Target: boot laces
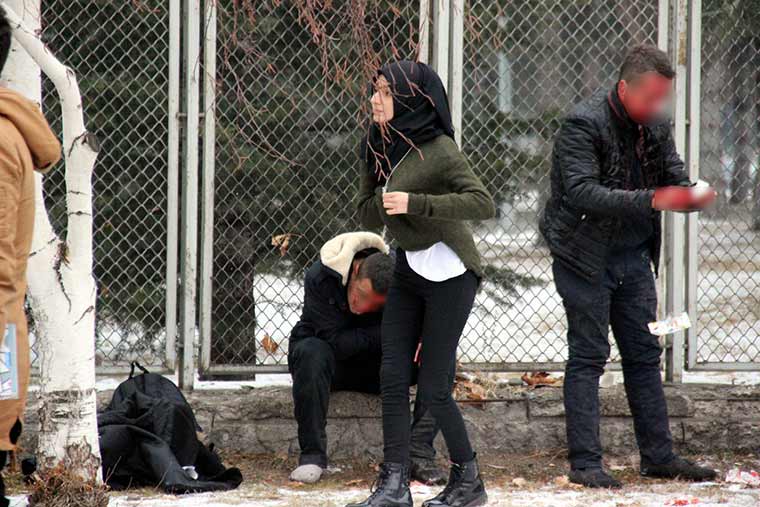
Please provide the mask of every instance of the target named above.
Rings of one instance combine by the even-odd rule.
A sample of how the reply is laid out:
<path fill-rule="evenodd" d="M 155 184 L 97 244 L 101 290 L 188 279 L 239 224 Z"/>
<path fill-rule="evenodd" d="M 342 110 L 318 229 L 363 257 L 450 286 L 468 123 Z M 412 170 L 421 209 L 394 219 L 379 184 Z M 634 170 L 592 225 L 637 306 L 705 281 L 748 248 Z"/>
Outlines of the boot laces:
<path fill-rule="evenodd" d="M 448 482 L 441 494 L 443 498 L 447 497 L 454 489 L 458 487 L 462 480 L 464 476 L 464 471 L 461 466 L 455 463 L 452 463 Z"/>
<path fill-rule="evenodd" d="M 379 475 L 373 482 L 370 488 L 370 496 L 368 500 L 374 499 L 380 492 L 387 478 L 391 472 L 385 468 L 386 467 L 381 466 Z"/>

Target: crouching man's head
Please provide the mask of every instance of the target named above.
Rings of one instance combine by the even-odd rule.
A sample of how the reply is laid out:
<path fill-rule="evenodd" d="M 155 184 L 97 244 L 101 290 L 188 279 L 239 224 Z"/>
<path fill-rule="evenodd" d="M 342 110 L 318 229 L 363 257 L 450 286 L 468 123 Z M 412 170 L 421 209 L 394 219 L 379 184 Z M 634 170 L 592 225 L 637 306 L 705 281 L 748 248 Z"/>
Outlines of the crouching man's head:
<path fill-rule="evenodd" d="M 348 282 L 347 295 L 350 311 L 355 314 L 361 314 L 381 311 L 385 303 L 387 294 L 392 278 L 394 263 L 391 256 L 380 252 L 376 252 L 365 256 L 357 255 L 352 262 L 350 278 Z"/>

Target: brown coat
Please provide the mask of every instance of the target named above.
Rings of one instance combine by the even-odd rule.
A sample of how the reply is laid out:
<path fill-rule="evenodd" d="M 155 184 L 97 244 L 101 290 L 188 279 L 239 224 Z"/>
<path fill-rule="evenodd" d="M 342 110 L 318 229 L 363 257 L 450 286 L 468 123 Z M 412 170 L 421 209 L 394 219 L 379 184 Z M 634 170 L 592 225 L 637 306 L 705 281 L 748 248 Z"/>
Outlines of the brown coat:
<path fill-rule="evenodd" d="M 0 330 L 4 330 L 7 323 L 14 323 L 17 329 L 18 363 L 20 396 L 18 400 L 0 400 L 0 450 L 13 450 L 16 444 L 9 435 L 13 426 L 22 420 L 29 380 L 30 358 L 27 323 L 23 305 L 27 285 L 26 270 L 32 242 L 35 208 L 34 171 L 47 172 L 61 157 L 61 146 L 37 105 L 16 92 L 0 87 Z"/>

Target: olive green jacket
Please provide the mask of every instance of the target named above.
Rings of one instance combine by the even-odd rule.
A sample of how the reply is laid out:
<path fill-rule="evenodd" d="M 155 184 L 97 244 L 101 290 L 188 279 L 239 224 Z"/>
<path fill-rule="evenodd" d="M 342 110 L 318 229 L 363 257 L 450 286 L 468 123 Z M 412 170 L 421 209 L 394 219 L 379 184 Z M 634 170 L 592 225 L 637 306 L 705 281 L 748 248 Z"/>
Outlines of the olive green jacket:
<path fill-rule="evenodd" d="M 378 184 L 376 177 L 364 168 L 357 200 L 359 219 L 364 228 L 378 230 L 385 226 L 401 248 L 408 251 L 423 250 L 441 241 L 455 251 L 466 267 L 481 278 L 483 272 L 480 259 L 467 221 L 488 219 L 496 215 L 493 199 L 480 180 L 473 172 L 467 160 L 452 139 L 445 135 L 412 149 L 393 171 L 386 185 L 386 192 L 409 192 L 408 214 L 388 215 L 384 210 L 382 200 L 383 187 Z"/>

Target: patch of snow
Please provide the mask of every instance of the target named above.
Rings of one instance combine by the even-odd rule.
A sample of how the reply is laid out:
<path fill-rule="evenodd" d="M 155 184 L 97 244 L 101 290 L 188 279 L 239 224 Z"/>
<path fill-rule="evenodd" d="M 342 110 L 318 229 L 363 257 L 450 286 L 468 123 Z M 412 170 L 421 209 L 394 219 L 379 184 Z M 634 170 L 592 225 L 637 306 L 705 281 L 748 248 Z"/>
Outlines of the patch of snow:
<path fill-rule="evenodd" d="M 463 363 L 499 362 L 563 362 L 566 355 L 566 329 L 564 309 L 553 283 L 550 255 L 541 245 L 536 223 L 537 192 L 529 192 L 520 206 L 503 207 L 501 218 L 484 223 L 476 232 L 479 247 L 486 263 L 497 268 L 507 268 L 519 276 L 514 290 L 509 290 L 486 279 L 466 326 L 459 349 L 459 360 Z M 706 219 L 700 221 L 700 262 L 697 313 L 690 316 L 698 334 L 697 353 L 698 361 L 760 363 L 760 269 L 760 235 L 739 224 Z M 289 333 L 300 317 L 303 294 L 303 279 L 256 272 L 253 285 L 256 309 L 257 364 L 285 366 L 287 357 Z M 100 323 L 98 330 L 98 354 L 108 364 L 112 358 L 135 359 L 147 362 L 161 360 L 164 337 L 161 332 L 149 337 L 143 328 L 121 329 L 112 324 Z M 760 372 L 687 372 L 685 381 L 732 383 L 760 383 Z M 199 383 L 199 389 L 236 388 L 245 386 L 282 385 L 290 383 L 287 375 L 257 375 L 256 381 L 250 384 L 219 382 Z M 98 389 L 113 389 L 123 378 L 100 379 Z M 261 345 L 266 335 L 277 345 L 275 349 Z M 611 335 L 613 361 L 619 357 Z"/>
<path fill-rule="evenodd" d="M 760 490 L 743 488 L 732 485 L 709 483 L 697 484 L 675 483 L 628 487 L 617 491 L 584 490 L 530 482 L 523 488 L 488 487 L 489 506 L 534 507 L 658 507 L 678 505 L 691 505 L 699 507 L 756 507 L 760 502 Z M 134 493 L 113 493 L 108 507 L 228 507 L 232 506 L 281 507 L 306 507 L 339 506 L 362 499 L 368 494 L 368 490 L 356 488 L 332 489 L 307 489 L 259 485 L 245 485 L 236 491 L 178 496 L 169 495 L 141 496 Z M 412 490 L 416 505 L 436 494 L 438 490 L 430 487 L 414 484 Z M 10 504 L 14 507 L 26 507 L 26 500 L 15 496 Z"/>

